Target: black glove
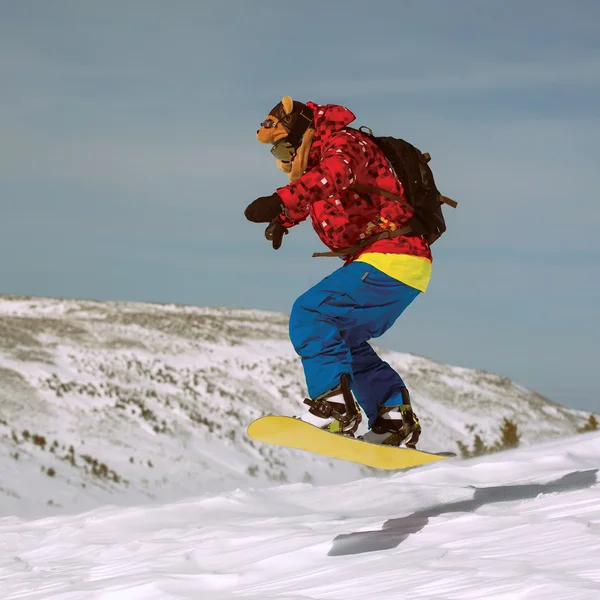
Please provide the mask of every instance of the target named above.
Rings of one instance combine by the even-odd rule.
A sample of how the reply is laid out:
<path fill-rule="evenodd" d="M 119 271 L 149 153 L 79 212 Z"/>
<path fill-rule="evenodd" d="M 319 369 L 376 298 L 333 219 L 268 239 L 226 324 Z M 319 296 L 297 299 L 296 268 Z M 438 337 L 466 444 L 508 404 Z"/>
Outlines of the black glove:
<path fill-rule="evenodd" d="M 247 220 L 258 223 L 265 222 L 270 223 L 279 215 L 283 212 L 284 206 L 282 201 L 278 194 L 275 193 L 270 196 L 265 197 L 261 197 L 252 202 L 246 209 L 244 213 Z"/>
<path fill-rule="evenodd" d="M 283 236 L 288 233 L 288 229 L 282 225 L 281 225 L 276 219 L 267 226 L 265 232 L 265 236 L 267 240 L 272 241 L 273 250 L 277 250 L 281 247 Z"/>

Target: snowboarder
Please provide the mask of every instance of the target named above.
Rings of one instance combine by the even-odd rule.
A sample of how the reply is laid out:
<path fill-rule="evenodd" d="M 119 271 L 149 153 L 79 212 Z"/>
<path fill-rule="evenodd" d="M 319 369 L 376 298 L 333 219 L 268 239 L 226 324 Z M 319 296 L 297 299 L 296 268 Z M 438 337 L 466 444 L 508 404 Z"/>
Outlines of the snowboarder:
<path fill-rule="evenodd" d="M 268 224 L 264 234 L 277 251 L 287 231 L 309 217 L 318 236 L 332 252 L 317 255 L 342 257 L 344 264 L 297 299 L 291 311 L 289 329 L 291 341 L 302 362 L 310 398 L 304 401 L 311 407 L 300 419 L 332 432 L 354 435 L 361 419 L 360 411 L 355 408 L 354 397 L 367 416 L 369 430 L 363 437 L 365 441 L 414 448 L 419 438 L 421 427 L 412 409 L 409 392 L 401 376 L 378 356 L 368 341 L 385 333 L 418 295 L 426 291 L 431 275 L 432 257 L 428 241 L 421 235 L 397 235 L 413 214 L 409 204 L 392 199 L 405 199 L 405 190 L 382 151 L 366 132 L 347 127 L 356 117 L 345 106 L 298 102 L 286 95 L 270 112 L 257 131 L 258 141 L 272 145 L 271 151 L 280 169 L 288 174 L 290 183 L 269 196 L 257 198 L 245 209 L 245 217 L 251 222 Z M 363 191 L 367 185 L 376 191 Z"/>

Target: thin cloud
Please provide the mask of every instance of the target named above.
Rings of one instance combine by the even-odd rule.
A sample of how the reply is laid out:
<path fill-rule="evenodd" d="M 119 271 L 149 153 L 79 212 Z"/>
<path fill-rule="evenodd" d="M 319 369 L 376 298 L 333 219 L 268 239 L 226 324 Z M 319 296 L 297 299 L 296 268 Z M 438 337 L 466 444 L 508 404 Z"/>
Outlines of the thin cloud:
<path fill-rule="evenodd" d="M 544 85 L 600 86 L 600 55 L 595 55 L 576 60 L 557 63 L 547 63 L 536 61 L 486 62 L 475 61 L 465 64 L 463 69 L 445 70 L 442 71 L 373 79 L 366 77 L 347 79 L 332 78 L 311 80 L 303 83 L 295 82 L 295 87 L 310 89 L 313 94 L 348 97 L 367 96 L 387 94 L 422 94 L 434 92 L 452 92 L 461 91 L 468 92 L 516 89 L 529 89 Z"/>
<path fill-rule="evenodd" d="M 209 144 L 200 139 L 196 141 L 183 141 L 145 135 L 129 137 L 116 132 L 108 136 L 96 133 L 88 139 L 71 139 L 21 131 L 11 133 L 3 130 L 0 141 L 0 176 L 12 179 L 27 179 L 117 185 L 126 188 L 150 188 L 159 183 L 171 183 L 175 185 L 183 178 L 187 180 L 193 179 L 199 183 L 208 178 L 212 179 L 229 176 L 234 171 L 238 176 L 248 177 L 264 165 L 252 142 L 233 144 L 221 141 Z"/>

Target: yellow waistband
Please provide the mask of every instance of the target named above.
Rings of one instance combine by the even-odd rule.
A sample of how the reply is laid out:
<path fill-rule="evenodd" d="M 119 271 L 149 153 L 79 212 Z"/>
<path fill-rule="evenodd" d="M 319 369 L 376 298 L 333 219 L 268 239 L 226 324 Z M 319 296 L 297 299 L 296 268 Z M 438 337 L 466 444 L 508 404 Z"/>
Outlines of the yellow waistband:
<path fill-rule="evenodd" d="M 403 254 L 377 253 L 363 253 L 355 262 L 364 262 L 373 266 L 387 275 L 410 286 L 415 288 L 424 293 L 428 286 L 431 277 L 432 267 L 431 261 L 427 258 Z"/>

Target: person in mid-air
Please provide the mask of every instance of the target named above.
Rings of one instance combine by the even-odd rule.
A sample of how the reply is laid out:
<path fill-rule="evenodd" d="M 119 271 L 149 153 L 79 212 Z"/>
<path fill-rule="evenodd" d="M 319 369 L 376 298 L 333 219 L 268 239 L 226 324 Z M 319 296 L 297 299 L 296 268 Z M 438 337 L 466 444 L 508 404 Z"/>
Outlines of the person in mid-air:
<path fill-rule="evenodd" d="M 245 217 L 251 222 L 268 224 L 264 234 L 277 250 L 288 230 L 309 217 L 318 236 L 331 252 L 320 255 L 342 257 L 344 264 L 297 299 L 290 314 L 289 330 L 291 342 L 302 361 L 310 398 L 304 401 L 310 408 L 300 419 L 335 433 L 354 435 L 361 420 L 354 398 L 367 416 L 369 430 L 362 439 L 374 443 L 415 447 L 422 429 L 412 409 L 409 392 L 401 376 L 379 357 L 368 342 L 386 332 L 419 294 L 426 291 L 431 277 L 432 255 L 426 236 L 402 234 L 403 228 L 414 213 L 405 201 L 405 190 L 382 151 L 366 132 L 347 127 L 356 117 L 344 106 L 297 102 L 286 96 L 270 111 L 257 132 L 259 142 L 273 145 L 271 151 L 280 169 L 289 174 L 290 183 L 269 196 L 257 198 L 245 209 Z"/>

